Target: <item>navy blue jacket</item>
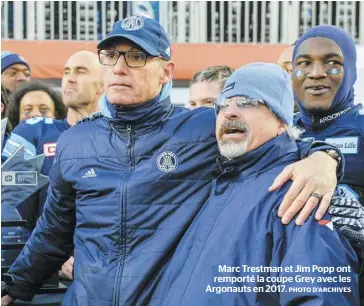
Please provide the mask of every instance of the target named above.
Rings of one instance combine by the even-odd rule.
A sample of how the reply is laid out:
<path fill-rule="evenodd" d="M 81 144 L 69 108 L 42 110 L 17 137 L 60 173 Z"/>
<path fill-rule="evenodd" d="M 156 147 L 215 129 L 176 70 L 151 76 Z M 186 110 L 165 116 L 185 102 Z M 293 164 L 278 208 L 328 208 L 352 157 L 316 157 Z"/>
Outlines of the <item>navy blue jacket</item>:
<path fill-rule="evenodd" d="M 113 106 L 105 100 L 101 107 L 105 116 L 88 122 L 81 123 L 66 131 L 59 137 L 54 163 L 49 176 L 50 186 L 43 214 L 39 219 L 36 227 L 22 252 L 10 269 L 17 283 L 8 290 L 11 296 L 23 299 L 32 299 L 35 289 L 66 261 L 74 246 L 74 280 L 64 299 L 63 305 L 136 305 L 147 303 L 163 272 L 163 268 L 183 235 L 209 196 L 217 151 L 215 135 L 215 115 L 212 109 L 203 108 L 190 112 L 183 108 L 173 106 L 168 98 L 159 97 L 141 105 L 127 108 Z M 303 144 L 302 155 L 306 155 L 309 145 Z"/>
<path fill-rule="evenodd" d="M 293 222 L 284 226 L 277 215 L 279 206 L 290 184 L 272 194 L 267 191 L 273 179 L 281 172 L 284 167 L 298 160 L 299 156 L 295 142 L 289 139 L 287 133 L 273 139 L 242 157 L 232 161 L 220 159 L 219 168 L 215 174 L 210 197 L 182 239 L 166 269 L 162 279 L 154 295 L 153 305 L 187 305 L 191 306 L 250 305 L 334 305 L 357 305 L 359 297 L 358 290 L 358 270 L 357 257 L 351 246 L 333 226 L 329 216 L 324 216 L 323 221 L 317 222 L 312 214 L 303 226 L 298 226 Z M 329 267 L 351 267 L 351 272 L 347 273 L 334 272 L 325 275 L 317 271 L 312 271 L 313 265 Z M 269 282 L 268 276 L 293 277 L 285 283 Z M 337 283 L 317 282 L 320 276 L 336 277 Z M 344 283 L 337 281 L 340 275 L 352 278 L 350 282 Z M 295 272 L 299 265 L 310 268 L 310 272 Z M 301 282 L 303 277 L 315 277 L 314 282 Z M 330 287 L 344 292 L 319 292 Z M 309 288 L 312 292 L 299 292 L 294 289 L 304 287 Z M 279 267 L 274 271 L 263 271 L 267 267 Z M 262 287 L 262 292 L 254 292 L 254 287 Z M 261 271 L 248 271 L 257 266 Z M 293 265 L 292 272 L 284 270 Z M 254 276 L 254 279 L 243 279 L 248 276 Z M 315 293 L 313 288 L 319 289 Z M 264 277 L 258 280 L 257 276 Z"/>
<path fill-rule="evenodd" d="M 134 305 L 147 300 L 151 290 L 161 273 L 160 269 L 209 195 L 216 152 L 216 142 L 214 134 L 215 117 L 213 111 L 204 109 L 193 112 L 174 106 L 167 99 L 159 103 L 153 103 L 125 113 L 125 120 L 102 118 L 79 124 L 62 134 L 57 144 L 57 151 L 54 164 L 50 173 L 50 186 L 44 212 L 27 244 L 9 272 L 14 274 L 18 284 L 10 289 L 10 295 L 29 300 L 38 286 L 67 260 L 73 247 L 72 238 L 75 246 L 74 281 L 64 300 L 64 305 Z"/>

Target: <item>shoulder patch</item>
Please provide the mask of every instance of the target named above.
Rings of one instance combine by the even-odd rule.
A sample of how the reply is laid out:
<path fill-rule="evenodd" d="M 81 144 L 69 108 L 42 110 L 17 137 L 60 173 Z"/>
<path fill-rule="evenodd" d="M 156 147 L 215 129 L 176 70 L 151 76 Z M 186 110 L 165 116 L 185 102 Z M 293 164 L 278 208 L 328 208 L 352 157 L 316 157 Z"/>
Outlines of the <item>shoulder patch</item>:
<path fill-rule="evenodd" d="M 104 116 L 103 115 L 101 112 L 93 112 L 90 116 L 86 116 L 82 118 L 78 121 L 77 121 L 76 125 L 77 124 L 85 122 L 93 121 Z"/>

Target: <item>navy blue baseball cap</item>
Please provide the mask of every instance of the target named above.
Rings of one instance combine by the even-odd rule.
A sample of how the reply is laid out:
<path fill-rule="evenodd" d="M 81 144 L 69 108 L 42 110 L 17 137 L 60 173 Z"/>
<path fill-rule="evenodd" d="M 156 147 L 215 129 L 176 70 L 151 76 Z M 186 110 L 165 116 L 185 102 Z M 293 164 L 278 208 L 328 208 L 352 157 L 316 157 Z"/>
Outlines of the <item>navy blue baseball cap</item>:
<path fill-rule="evenodd" d="M 160 56 L 167 60 L 171 60 L 171 53 L 170 42 L 167 34 L 159 22 L 154 19 L 147 18 L 143 16 L 131 16 L 119 21 L 115 22 L 113 26 L 112 31 L 108 33 L 106 38 L 99 42 L 97 48 L 102 49 L 113 40 L 117 38 L 124 38 L 133 42 L 151 56 Z"/>

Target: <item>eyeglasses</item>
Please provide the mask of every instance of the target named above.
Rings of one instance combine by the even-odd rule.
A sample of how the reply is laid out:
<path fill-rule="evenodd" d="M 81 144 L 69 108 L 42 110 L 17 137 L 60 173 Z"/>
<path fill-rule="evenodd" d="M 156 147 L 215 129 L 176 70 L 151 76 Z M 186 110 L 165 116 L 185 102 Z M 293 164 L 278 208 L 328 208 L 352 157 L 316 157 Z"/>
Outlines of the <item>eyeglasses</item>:
<path fill-rule="evenodd" d="M 221 111 L 225 111 L 230 104 L 232 102 L 236 102 L 237 106 L 242 109 L 255 108 L 260 104 L 265 105 L 264 101 L 260 99 L 252 99 L 245 97 L 241 96 L 243 97 L 236 97 L 225 99 L 225 98 L 219 101 L 219 100 L 215 102 L 215 109 L 216 115 Z"/>
<path fill-rule="evenodd" d="M 114 66 L 117 62 L 119 60 L 120 56 L 123 56 L 126 63 L 128 67 L 133 68 L 141 68 L 145 66 L 148 58 L 149 57 L 151 57 L 145 53 L 141 51 L 126 51 L 124 52 L 112 49 L 108 49 L 104 50 L 98 50 L 99 62 L 103 65 L 110 66 Z"/>

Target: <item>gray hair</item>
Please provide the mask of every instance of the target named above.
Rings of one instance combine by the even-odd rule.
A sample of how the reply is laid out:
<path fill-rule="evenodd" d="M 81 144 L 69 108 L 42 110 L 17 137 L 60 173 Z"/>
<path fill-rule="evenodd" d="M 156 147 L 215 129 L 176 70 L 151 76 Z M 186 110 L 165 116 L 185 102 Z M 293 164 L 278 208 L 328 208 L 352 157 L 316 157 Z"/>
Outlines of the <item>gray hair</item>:
<path fill-rule="evenodd" d="M 301 135 L 301 134 L 305 131 L 300 128 L 295 126 L 287 126 L 287 130 L 286 130 L 288 135 L 289 135 L 291 139 L 295 140 L 299 139 Z"/>

